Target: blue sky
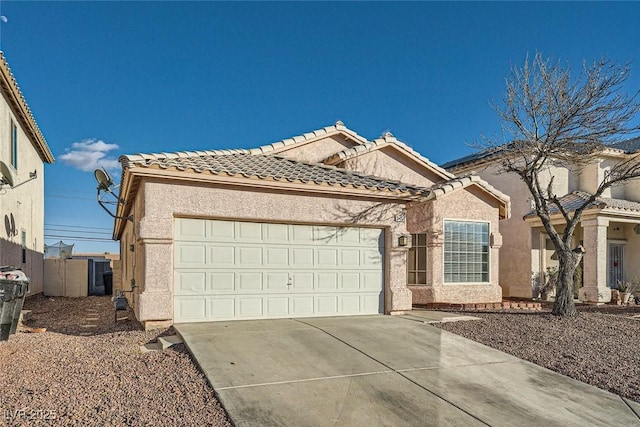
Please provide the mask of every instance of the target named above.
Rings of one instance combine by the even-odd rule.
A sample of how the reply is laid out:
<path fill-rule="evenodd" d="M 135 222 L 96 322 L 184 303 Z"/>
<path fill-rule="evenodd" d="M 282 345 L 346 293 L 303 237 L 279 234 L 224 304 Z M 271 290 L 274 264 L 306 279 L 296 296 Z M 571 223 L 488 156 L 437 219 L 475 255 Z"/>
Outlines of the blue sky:
<path fill-rule="evenodd" d="M 202 2 L 37 2 L 3 1 L 2 13 L 9 21 L 1 24 L 1 46 L 57 162 L 46 167 L 46 243 L 55 243 L 62 236 L 109 239 L 113 221 L 96 205 L 93 173 L 96 157 L 119 179 L 118 155 L 128 153 L 255 147 L 330 125 L 339 120 L 369 140 L 389 131 L 438 164 L 472 152 L 468 144 L 499 131 L 497 117 L 489 102 L 499 102 L 510 66 L 522 64 L 527 54 L 538 52 L 567 60 L 576 71 L 584 59 L 605 58 L 632 65 L 629 92 L 640 90 L 640 2 L 509 3 L 457 2 L 242 3 Z M 64 241 L 76 243 L 76 251 L 118 252 L 114 242 L 65 237 Z"/>

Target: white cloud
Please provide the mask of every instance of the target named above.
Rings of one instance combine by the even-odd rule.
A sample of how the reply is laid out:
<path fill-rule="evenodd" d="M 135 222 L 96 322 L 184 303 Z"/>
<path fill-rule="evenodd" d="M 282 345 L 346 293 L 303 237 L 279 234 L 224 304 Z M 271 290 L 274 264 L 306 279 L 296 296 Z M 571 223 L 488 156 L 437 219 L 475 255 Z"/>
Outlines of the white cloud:
<path fill-rule="evenodd" d="M 120 165 L 116 158 L 108 157 L 107 152 L 120 148 L 117 144 L 112 144 L 96 139 L 89 139 L 73 143 L 71 147 L 66 149 L 64 154 L 60 155 L 59 159 L 64 163 L 80 170 L 89 172 L 102 167 L 108 170 L 113 170 L 118 169 Z"/>

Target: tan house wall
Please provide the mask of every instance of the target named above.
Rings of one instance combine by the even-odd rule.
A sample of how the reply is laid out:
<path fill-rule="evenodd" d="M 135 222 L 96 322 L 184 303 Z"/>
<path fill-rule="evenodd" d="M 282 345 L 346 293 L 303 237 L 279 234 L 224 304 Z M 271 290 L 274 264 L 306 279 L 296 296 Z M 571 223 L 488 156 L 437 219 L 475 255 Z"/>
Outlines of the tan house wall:
<path fill-rule="evenodd" d="M 292 159 L 309 163 L 320 163 L 328 157 L 337 152 L 339 152 L 357 145 L 354 141 L 348 139 L 341 135 L 334 135 L 329 137 L 323 138 L 304 144 L 298 144 L 285 149 L 277 149 L 274 154 Z"/>
<path fill-rule="evenodd" d="M 144 206 L 145 215 L 136 214 L 135 269 L 123 271 L 123 283 L 135 277 L 139 293 L 134 303 L 137 317 L 149 327 L 160 322 L 169 323 L 173 316 L 173 253 L 174 217 L 210 218 L 285 223 L 308 223 L 334 225 L 373 226 L 385 229 L 385 313 L 410 310 L 412 306 L 411 293 L 406 285 L 406 248 L 397 248 L 398 237 L 407 233 L 404 223 L 394 221 L 394 215 L 400 213 L 405 205 L 396 203 L 381 206 L 379 202 L 356 199 L 351 195 L 340 198 L 336 196 L 310 195 L 297 192 L 279 192 L 255 189 L 220 187 L 193 183 L 183 184 L 167 180 L 140 182 L 141 189 L 136 196 L 136 206 Z M 367 210 L 373 211 L 364 218 L 354 218 Z"/>
<path fill-rule="evenodd" d="M 15 185 L 28 180 L 30 172 L 36 172 L 37 178 L 15 189 L 4 186 L 0 199 L 0 238 L 0 265 L 12 265 L 21 268 L 31 280 L 29 295 L 43 292 L 44 222 L 44 166 L 41 158 L 25 132 L 22 123 L 18 120 L 8 104 L 4 92 L 0 104 L 0 158 L 8 167 L 11 171 L 13 179 Z M 11 166 L 11 120 L 18 126 L 18 150 L 17 169 Z M 26 232 L 26 263 L 22 263 L 22 231 Z M 8 231 L 4 224 L 13 217 L 15 225 L 15 231 Z"/>
<path fill-rule="evenodd" d="M 410 160 L 406 155 L 402 155 L 392 148 L 387 147 L 362 154 L 354 158 L 348 159 L 336 165 L 338 167 L 389 179 L 420 186 L 429 187 L 443 180 L 443 178 L 414 161 Z"/>
<path fill-rule="evenodd" d="M 502 301 L 502 291 L 499 285 L 499 250 L 502 244 L 502 240 L 499 229 L 499 220 L 498 209 L 486 200 L 482 194 L 459 190 L 432 202 L 411 204 L 407 207 L 408 231 L 412 233 L 428 232 L 428 264 L 432 268 L 428 271 L 427 286 L 409 286 L 414 296 L 414 303 L 425 303 L 436 302 L 459 303 L 477 302 L 481 303 L 498 302 Z M 466 220 L 490 223 L 490 283 L 455 284 L 444 282 L 444 220 Z"/>
<path fill-rule="evenodd" d="M 44 294 L 48 296 L 75 297 L 86 297 L 88 294 L 88 260 L 76 259 L 54 259 L 44 259 L 44 270 L 46 279 L 44 285 Z"/>

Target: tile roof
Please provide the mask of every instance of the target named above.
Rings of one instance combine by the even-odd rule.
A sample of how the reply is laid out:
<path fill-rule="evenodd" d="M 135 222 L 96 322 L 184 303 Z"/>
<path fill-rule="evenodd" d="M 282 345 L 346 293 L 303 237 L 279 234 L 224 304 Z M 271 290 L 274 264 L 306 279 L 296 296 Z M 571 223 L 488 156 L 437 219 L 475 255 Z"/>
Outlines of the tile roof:
<path fill-rule="evenodd" d="M 598 197 L 596 200 L 588 205 L 586 209 L 611 209 L 619 211 L 623 211 L 640 212 L 640 203 L 623 199 L 619 199 L 602 197 Z M 566 211 L 574 211 L 584 204 L 589 198 L 591 194 L 581 191 L 575 191 L 560 198 L 559 201 Z M 550 214 L 556 214 L 560 212 L 558 207 L 553 204 L 550 207 Z M 534 210 L 525 215 L 525 217 L 533 217 L 537 214 Z"/>
<path fill-rule="evenodd" d="M 431 187 L 432 194 L 430 197 L 436 198 L 443 195 L 450 193 L 458 189 L 464 188 L 472 184 L 477 184 L 488 192 L 493 194 L 498 198 L 506 202 L 510 202 L 510 196 L 507 195 L 498 190 L 486 181 L 474 173 L 456 177 L 451 179 L 437 184 Z"/>
<path fill-rule="evenodd" d="M 611 148 L 618 149 L 623 151 L 629 154 L 634 153 L 640 150 L 640 136 L 635 138 L 618 142 L 610 145 Z"/>
<path fill-rule="evenodd" d="M 262 146 L 249 150 L 251 154 L 261 154 L 270 152 L 292 145 L 322 137 L 339 133 L 344 134 L 361 145 L 369 141 L 355 132 L 347 128 L 342 121 L 337 121 L 334 125 L 326 127 L 297 136 Z"/>
<path fill-rule="evenodd" d="M 212 151 L 184 152 L 153 154 L 124 155 L 119 158 L 124 170 L 136 167 L 148 168 L 156 166 L 165 169 L 173 168 L 183 171 L 190 170 L 201 173 L 208 172 L 216 175 L 241 176 L 249 178 L 269 179 L 280 181 L 310 183 L 375 190 L 384 190 L 400 193 L 408 193 L 412 195 L 427 195 L 430 189 L 349 171 L 321 164 L 311 164 L 272 155 L 250 154 L 248 150 L 216 150 Z"/>
<path fill-rule="evenodd" d="M 504 152 L 505 145 L 502 146 L 494 147 L 484 150 L 441 164 L 440 167 L 449 170 L 468 164 L 475 163 L 480 163 L 484 160 L 489 160 Z M 630 139 L 610 144 L 606 144 L 603 151 L 611 153 L 621 153 L 631 154 L 640 150 L 640 137 Z"/>
<path fill-rule="evenodd" d="M 368 141 L 363 144 L 339 152 L 327 158 L 324 162 L 328 164 L 334 164 L 357 156 L 363 153 L 369 152 L 386 146 L 392 145 L 400 148 L 425 163 L 435 171 L 447 178 L 452 178 L 454 175 L 432 162 L 427 158 L 423 156 L 408 145 L 394 137 L 390 132 L 387 132 L 379 138 L 372 141 Z"/>

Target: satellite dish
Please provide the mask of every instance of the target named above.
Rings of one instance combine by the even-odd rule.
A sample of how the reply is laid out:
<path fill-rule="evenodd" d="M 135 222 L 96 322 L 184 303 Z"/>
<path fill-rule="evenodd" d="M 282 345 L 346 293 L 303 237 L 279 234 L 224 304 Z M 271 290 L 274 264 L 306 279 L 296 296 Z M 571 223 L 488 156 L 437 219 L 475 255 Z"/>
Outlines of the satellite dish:
<path fill-rule="evenodd" d="M 98 184 L 98 189 L 110 192 L 110 189 L 114 184 L 108 172 L 103 168 L 101 169 L 97 169 L 94 171 L 94 175 Z"/>
<path fill-rule="evenodd" d="M 14 184 L 12 173 L 10 169 L 4 162 L 0 161 L 0 186 L 1 188 L 1 184 L 8 184 L 11 188 L 12 186 L 13 188 Z"/>

